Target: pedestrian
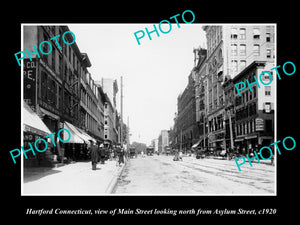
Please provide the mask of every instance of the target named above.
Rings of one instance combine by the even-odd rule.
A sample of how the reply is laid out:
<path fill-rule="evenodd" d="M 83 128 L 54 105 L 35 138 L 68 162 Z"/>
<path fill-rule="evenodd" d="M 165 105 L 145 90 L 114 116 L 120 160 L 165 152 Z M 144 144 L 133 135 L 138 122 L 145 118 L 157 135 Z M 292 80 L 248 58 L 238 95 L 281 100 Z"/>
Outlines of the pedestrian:
<path fill-rule="evenodd" d="M 121 146 L 119 154 L 119 160 L 118 163 L 119 161 L 119 165 L 120 167 L 121 163 L 124 163 L 124 150 Z"/>
<path fill-rule="evenodd" d="M 98 148 L 95 144 L 93 140 L 88 140 L 90 141 L 89 152 L 90 150 L 91 160 L 92 166 L 92 170 L 96 170 L 96 167 L 98 159 L 99 154 L 98 152 Z"/>
<path fill-rule="evenodd" d="M 179 153 L 179 158 L 182 162 L 182 158 L 183 154 L 181 150 Z"/>
<path fill-rule="evenodd" d="M 103 164 L 104 164 L 105 160 L 105 149 L 103 144 L 100 144 L 99 149 L 100 147 L 100 163 Z"/>

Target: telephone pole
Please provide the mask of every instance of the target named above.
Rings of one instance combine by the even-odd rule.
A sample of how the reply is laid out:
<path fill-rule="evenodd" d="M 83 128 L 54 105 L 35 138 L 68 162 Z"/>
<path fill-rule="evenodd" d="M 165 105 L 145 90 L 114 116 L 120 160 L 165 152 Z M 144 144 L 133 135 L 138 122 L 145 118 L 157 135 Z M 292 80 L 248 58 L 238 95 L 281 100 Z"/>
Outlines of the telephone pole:
<path fill-rule="evenodd" d="M 127 124 L 126 128 L 127 126 L 126 135 L 127 149 L 128 150 L 130 145 L 130 141 L 129 137 L 130 139 L 129 135 L 130 137 L 129 123 L 129 115 L 127 118 Z"/>
<path fill-rule="evenodd" d="M 121 139 L 120 141 L 122 149 L 123 147 L 123 78 L 121 75 L 121 100 L 120 98 L 121 108 L 120 106 L 121 110 L 121 122 L 120 135 Z"/>

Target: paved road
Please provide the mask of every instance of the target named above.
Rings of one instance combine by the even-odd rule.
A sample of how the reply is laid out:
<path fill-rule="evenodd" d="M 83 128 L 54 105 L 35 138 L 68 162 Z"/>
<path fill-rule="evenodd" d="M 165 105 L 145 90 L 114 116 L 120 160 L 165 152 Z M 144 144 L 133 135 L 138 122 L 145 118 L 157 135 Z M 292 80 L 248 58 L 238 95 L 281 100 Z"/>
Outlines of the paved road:
<path fill-rule="evenodd" d="M 115 194 L 154 194 L 163 195 L 168 194 L 175 195 L 177 194 L 182 195 L 186 194 L 201 195 L 231 195 L 229 194 L 246 195 L 261 194 L 272 195 L 275 191 L 275 166 L 264 164 L 253 163 L 253 168 L 247 163 L 243 165 L 241 173 L 239 172 L 234 160 L 202 159 L 196 159 L 192 157 L 184 157 L 182 161 L 173 161 L 173 156 L 148 156 L 135 158 L 130 160 L 118 182 L 115 192 Z"/>

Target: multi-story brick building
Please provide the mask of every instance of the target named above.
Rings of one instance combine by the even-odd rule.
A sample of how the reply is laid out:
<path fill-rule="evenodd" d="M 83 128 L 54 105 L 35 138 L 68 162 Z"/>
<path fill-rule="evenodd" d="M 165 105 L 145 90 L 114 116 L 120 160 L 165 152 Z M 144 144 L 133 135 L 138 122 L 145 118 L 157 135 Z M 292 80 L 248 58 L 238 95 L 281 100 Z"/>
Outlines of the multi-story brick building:
<path fill-rule="evenodd" d="M 188 82 L 187 86 L 183 92 L 178 96 L 177 101 L 177 111 L 175 119 L 174 130 L 175 133 L 174 138 L 174 144 L 175 148 L 182 150 L 185 152 L 192 149 L 193 144 L 198 141 L 199 137 L 199 130 L 196 123 L 196 109 L 195 86 L 195 69 L 190 74 L 188 78 Z"/>
<path fill-rule="evenodd" d="M 267 146 L 274 142 L 274 113 L 275 107 L 274 103 L 275 99 L 275 82 L 271 83 L 269 74 L 265 73 L 261 76 L 264 83 L 270 83 L 269 85 L 260 85 L 260 89 L 256 83 L 250 86 L 252 87 L 241 91 L 241 96 L 240 97 L 234 87 L 234 97 L 235 124 L 234 126 L 236 137 L 235 141 L 238 148 L 241 152 L 249 153 L 254 150 L 258 150 L 261 146 Z M 264 71 L 270 71 L 270 69 L 274 67 L 274 64 L 266 61 L 254 61 L 231 80 L 233 83 L 246 82 L 247 78 L 250 84 L 255 81 L 254 76 L 258 81 L 260 74 Z"/>
<path fill-rule="evenodd" d="M 196 73 L 195 82 L 196 106 L 196 122 L 198 126 L 199 132 L 199 141 L 195 143 L 194 148 L 199 146 L 206 147 L 207 145 L 207 110 L 205 106 L 207 101 L 207 94 L 205 94 L 207 90 L 207 83 L 206 79 L 207 73 L 207 67 L 206 60 L 207 50 L 202 48 L 198 49 L 194 49 L 198 52 L 197 54 L 199 55 L 197 64 L 195 67 L 195 75 Z"/>
<path fill-rule="evenodd" d="M 77 135 L 81 137 L 76 139 L 72 139 L 63 146 L 65 150 L 63 152 L 60 143 L 45 152 L 46 155 L 56 154 L 62 157 L 66 156 L 73 158 L 78 151 L 78 145 L 88 141 L 79 135 L 83 132 L 86 137 L 94 138 L 96 140 L 103 140 L 104 122 L 103 123 L 104 111 L 103 98 L 99 98 L 99 91 L 87 69 L 91 64 L 87 54 L 81 53 L 76 43 L 67 26 L 39 26 L 23 25 L 24 36 L 23 45 L 24 49 L 29 49 L 31 61 L 27 54 L 24 63 L 24 71 L 29 71 L 24 74 L 24 87 L 23 96 L 28 105 L 36 112 L 46 125 L 50 131 L 56 133 L 54 139 L 57 140 L 57 134 L 58 130 L 69 125 L 75 130 L 71 130 L 73 136 Z M 31 156 L 31 160 L 26 160 L 26 165 L 34 164 L 35 157 Z M 63 36 L 69 45 L 63 42 L 62 37 L 65 32 L 68 32 Z M 56 39 L 50 39 L 58 35 L 61 35 Z M 44 40 L 51 44 L 51 50 L 49 44 L 45 44 Z M 37 53 L 42 50 L 45 54 Z M 44 45 L 40 45 L 43 41 Z"/>
<path fill-rule="evenodd" d="M 119 123 L 120 118 L 117 111 L 116 101 L 116 97 L 118 90 L 117 80 L 108 78 L 103 78 L 99 81 L 95 81 L 97 86 L 102 88 L 105 93 L 106 97 L 106 99 L 104 105 L 104 138 L 105 144 L 117 144 L 121 142 L 119 139 L 120 139 L 120 121 Z"/>
<path fill-rule="evenodd" d="M 221 26 L 205 26 L 202 28 L 206 31 L 207 43 L 207 57 L 206 61 L 208 69 L 208 73 L 206 77 L 208 90 L 207 91 L 208 98 L 207 105 L 208 133 L 209 133 L 209 146 L 220 149 L 228 146 L 226 139 L 226 124 L 229 120 L 229 108 L 225 104 L 225 94 L 223 85 L 226 77 L 229 79 L 233 79 L 241 73 L 241 72 L 255 61 L 265 61 L 267 65 L 272 65 L 274 62 L 275 53 L 274 38 L 274 26 L 262 25 L 225 25 Z M 231 108 L 232 113 L 230 114 L 232 117 L 234 113 Z M 228 87 L 226 91 L 231 91 Z"/>

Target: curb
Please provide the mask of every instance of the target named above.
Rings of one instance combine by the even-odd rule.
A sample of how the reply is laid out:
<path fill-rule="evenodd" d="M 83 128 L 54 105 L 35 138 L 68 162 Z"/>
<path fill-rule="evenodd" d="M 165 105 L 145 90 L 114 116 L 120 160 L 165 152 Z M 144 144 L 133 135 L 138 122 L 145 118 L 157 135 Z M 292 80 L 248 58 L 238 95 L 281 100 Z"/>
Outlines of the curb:
<path fill-rule="evenodd" d="M 116 172 L 118 173 L 114 175 L 113 176 L 110 182 L 109 183 L 109 184 L 105 191 L 105 194 L 113 194 L 114 191 L 116 187 L 118 179 L 121 175 L 123 172 L 123 171 L 127 164 L 127 161 L 125 161 L 125 162 L 120 170 L 121 171 Z"/>

